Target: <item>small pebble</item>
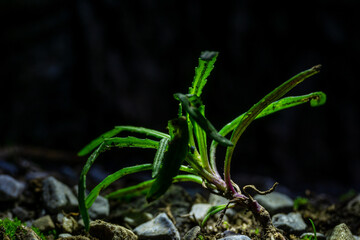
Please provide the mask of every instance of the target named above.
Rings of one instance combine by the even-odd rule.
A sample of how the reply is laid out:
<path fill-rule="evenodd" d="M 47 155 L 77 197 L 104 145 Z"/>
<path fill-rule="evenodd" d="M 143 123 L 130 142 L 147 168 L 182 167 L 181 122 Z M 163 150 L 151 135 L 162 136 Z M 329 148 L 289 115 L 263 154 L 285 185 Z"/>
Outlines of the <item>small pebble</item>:
<path fill-rule="evenodd" d="M 326 240 L 326 236 L 324 234 L 320 233 L 316 233 L 317 239 L 320 240 Z M 314 237 L 314 233 L 310 232 L 312 233 L 305 233 L 301 234 L 300 239 L 301 239 L 307 236 L 310 237 Z"/>
<path fill-rule="evenodd" d="M 140 225 L 133 230 L 136 235 L 138 235 L 139 239 L 148 239 L 169 240 L 180 240 L 180 235 L 178 231 L 171 220 L 168 217 L 165 213 L 162 213 L 150 221 Z"/>
<path fill-rule="evenodd" d="M 59 238 L 63 238 L 72 237 L 72 235 L 68 233 L 62 233 L 58 235 Z"/>
<path fill-rule="evenodd" d="M 95 200 L 93 204 L 89 209 L 89 215 L 91 219 L 94 219 L 103 218 L 109 215 L 110 209 L 109 200 L 99 195 Z"/>
<path fill-rule="evenodd" d="M 55 226 L 50 216 L 49 215 L 45 215 L 45 216 L 39 218 L 35 220 L 32 224 L 32 226 L 38 228 L 40 231 L 45 232 L 43 231 L 48 231 L 55 228 Z"/>
<path fill-rule="evenodd" d="M 211 204 L 203 203 L 198 203 L 193 205 L 189 214 L 191 215 L 189 216 L 194 216 L 197 221 L 202 221 L 205 217 L 208 211 L 212 206 Z"/>
<path fill-rule="evenodd" d="M 333 229 L 333 230 L 328 239 L 331 240 L 355 240 L 355 239 L 347 225 L 343 223 L 342 223 L 338 225 Z"/>
<path fill-rule="evenodd" d="M 264 195 L 255 195 L 254 198 L 256 200 L 272 215 L 279 213 L 287 213 L 291 211 L 294 203 L 292 199 L 286 195 L 281 193 L 275 192 L 274 192 Z"/>
<path fill-rule="evenodd" d="M 62 210 L 67 211 L 72 211 L 77 210 L 78 202 L 76 197 L 68 186 L 55 179 L 55 178 L 51 176 L 43 180 L 43 196 L 44 204 L 47 209 L 50 213 L 56 213 Z"/>
<path fill-rule="evenodd" d="M 272 221 L 275 227 L 276 227 L 285 231 L 293 233 L 300 233 L 304 231 L 305 231 L 306 227 L 307 227 L 305 223 L 302 218 L 301 214 L 292 212 L 288 214 L 277 214 L 272 217 Z"/>
<path fill-rule="evenodd" d="M 214 206 L 226 204 L 230 201 L 229 200 L 221 196 L 211 193 L 210 194 L 208 199 L 208 203 Z"/>
<path fill-rule="evenodd" d="M 130 230 L 118 225 L 105 222 L 106 221 L 99 220 L 95 220 L 97 221 L 92 221 L 90 224 L 90 228 L 89 233 L 94 237 L 98 238 L 102 240 L 132 240 L 137 240 L 137 236 Z"/>
<path fill-rule="evenodd" d="M 77 222 L 73 217 L 69 216 L 64 216 L 61 223 L 61 226 L 64 231 L 65 232 L 69 233 L 73 233 L 78 227 L 79 226 Z"/>
<path fill-rule="evenodd" d="M 20 206 L 17 206 L 12 209 L 12 212 L 19 220 L 24 221 L 30 218 L 31 217 L 29 212 L 27 210 Z"/>
<path fill-rule="evenodd" d="M 20 197 L 21 194 L 25 188 L 25 184 L 21 182 L 18 181 L 12 177 L 8 175 L 0 175 L 0 202 L 11 201 L 16 199 Z"/>
<path fill-rule="evenodd" d="M 232 236 L 228 236 L 220 239 L 218 240 L 250 240 L 252 239 L 245 235 L 230 235 Z"/>
<path fill-rule="evenodd" d="M 97 196 L 97 197 L 90 208 L 88 209 L 89 217 L 92 219 L 101 219 L 105 217 L 109 216 L 110 210 L 109 200 L 100 195 Z M 77 185 L 73 187 L 75 193 L 78 194 L 78 185 Z"/>
<path fill-rule="evenodd" d="M 349 211 L 358 216 L 360 216 L 360 195 L 359 193 L 356 197 L 349 202 L 348 203 L 346 207 L 348 211 Z"/>
<path fill-rule="evenodd" d="M 196 226 L 192 228 L 185 234 L 184 239 L 185 240 L 195 240 L 197 236 L 200 232 L 201 228 L 198 226 Z"/>

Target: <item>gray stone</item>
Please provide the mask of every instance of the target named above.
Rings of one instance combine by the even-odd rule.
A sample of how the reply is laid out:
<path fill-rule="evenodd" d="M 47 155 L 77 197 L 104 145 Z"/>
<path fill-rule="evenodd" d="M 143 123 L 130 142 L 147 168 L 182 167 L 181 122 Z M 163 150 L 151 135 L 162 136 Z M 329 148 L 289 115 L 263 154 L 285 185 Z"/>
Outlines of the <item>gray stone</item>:
<path fill-rule="evenodd" d="M 304 233 L 300 235 L 300 239 L 302 239 L 306 237 L 306 236 L 310 237 L 314 237 L 314 233 L 312 232 L 308 233 Z M 320 233 L 316 233 L 317 239 L 318 240 L 326 240 L 326 236 L 324 234 Z"/>
<path fill-rule="evenodd" d="M 150 221 L 140 225 L 134 229 L 134 233 L 138 235 L 139 239 L 147 239 L 168 240 L 180 240 L 180 235 L 178 231 L 171 220 L 168 217 L 165 213 L 162 213 Z"/>
<path fill-rule="evenodd" d="M 75 236 L 70 235 L 72 234 L 62 233 L 64 234 L 60 234 L 58 238 L 55 240 L 90 240 L 94 238 L 89 239 L 91 238 L 89 238 L 84 236 L 79 235 Z"/>
<path fill-rule="evenodd" d="M 214 206 L 226 204 L 230 201 L 229 200 L 221 196 L 211 193 L 210 194 L 208 199 L 208 203 Z"/>
<path fill-rule="evenodd" d="M 137 236 L 130 230 L 118 225 L 105 222 L 101 220 L 97 220 L 95 221 L 90 222 L 90 228 L 89 233 L 94 237 L 98 238 L 102 240 L 137 240 Z"/>
<path fill-rule="evenodd" d="M 98 219 L 103 218 L 109 216 L 110 208 L 110 207 L 108 199 L 105 198 L 100 195 L 97 196 L 97 197 L 90 208 L 88 210 L 89 215 L 91 219 Z M 73 187 L 75 193 L 78 194 L 78 185 L 77 185 Z M 88 192 L 86 195 L 87 196 Z"/>
<path fill-rule="evenodd" d="M 124 213 L 124 222 L 128 224 L 130 225 L 128 226 L 134 227 L 138 226 L 153 219 L 153 215 L 149 213 L 132 209 Z"/>
<path fill-rule="evenodd" d="M 359 193 L 356 197 L 349 202 L 348 203 L 346 207 L 348 211 L 349 211 L 358 216 L 360 216 L 360 195 Z"/>
<path fill-rule="evenodd" d="M 93 204 L 89 209 L 89 215 L 91 219 L 94 219 L 103 218 L 109 215 L 110 209 L 109 200 L 99 195 L 96 199 Z"/>
<path fill-rule="evenodd" d="M 287 213 L 291 211 L 294 203 L 293 200 L 286 195 L 281 193 L 275 192 L 274 192 L 264 195 L 259 195 L 259 194 L 254 196 L 254 199 L 258 201 L 264 208 L 268 210 L 271 215 L 273 215 L 279 213 Z"/>
<path fill-rule="evenodd" d="M 17 206 L 15 207 L 11 210 L 15 217 L 16 216 L 19 220 L 23 221 L 30 218 L 32 214 L 30 214 L 27 210 L 20 206 Z"/>
<path fill-rule="evenodd" d="M 228 236 L 220 239 L 218 240 L 250 240 L 252 239 L 245 235 L 230 235 L 232 236 Z"/>
<path fill-rule="evenodd" d="M 9 201 L 15 200 L 15 199 L 19 198 L 21 194 L 25 188 L 25 184 L 21 182 L 18 181 L 12 177 L 8 175 L 0 175 L 0 202 Z"/>
<path fill-rule="evenodd" d="M 285 231 L 293 233 L 300 233 L 304 231 L 305 231 L 306 227 L 307 227 L 305 223 L 302 218 L 300 213 L 296 213 L 292 212 L 288 214 L 277 214 L 272 217 L 272 222 L 274 226 Z"/>
<path fill-rule="evenodd" d="M 58 235 L 58 238 L 65 238 L 72 237 L 72 235 L 68 233 L 62 233 Z"/>
<path fill-rule="evenodd" d="M 189 214 L 191 215 L 189 216 L 194 216 L 197 221 L 202 221 L 205 217 L 208 211 L 212 206 L 211 204 L 203 203 L 198 203 L 193 205 Z"/>
<path fill-rule="evenodd" d="M 201 229 L 200 226 L 196 226 L 192 228 L 185 234 L 184 239 L 185 240 L 195 240 L 200 232 Z"/>
<path fill-rule="evenodd" d="M 213 206 L 224 205 L 228 204 L 229 200 L 221 196 L 214 194 L 211 193 L 209 196 L 208 203 L 212 205 Z M 236 215 L 236 211 L 234 209 L 230 208 L 228 208 L 225 213 L 225 216 L 231 217 L 230 218 L 235 216 Z"/>
<path fill-rule="evenodd" d="M 55 179 L 55 178 L 51 176 L 43 180 L 43 196 L 44 204 L 47 210 L 51 213 L 56 213 L 62 210 L 67 211 L 72 211 L 77 210 L 78 202 L 76 197 L 68 186 Z"/>
<path fill-rule="evenodd" d="M 32 226 L 37 228 L 42 232 L 51 230 L 55 228 L 55 227 L 54 223 L 49 215 L 45 215 L 45 216 L 39 218 L 35 220 L 32 224 Z"/>
<path fill-rule="evenodd" d="M 342 223 L 338 225 L 333 229 L 333 230 L 328 239 L 331 240 L 355 240 L 355 239 L 347 225 L 343 223 Z"/>

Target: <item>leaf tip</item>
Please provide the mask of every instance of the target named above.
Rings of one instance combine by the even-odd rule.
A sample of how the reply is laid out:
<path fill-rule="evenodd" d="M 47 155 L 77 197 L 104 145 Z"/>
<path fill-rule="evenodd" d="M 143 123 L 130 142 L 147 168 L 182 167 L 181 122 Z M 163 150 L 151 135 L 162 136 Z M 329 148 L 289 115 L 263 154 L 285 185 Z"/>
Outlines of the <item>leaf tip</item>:
<path fill-rule="evenodd" d="M 205 60 L 211 60 L 213 58 L 218 56 L 219 52 L 215 51 L 203 51 L 202 53 L 201 51 L 200 59 L 207 61 Z"/>
<path fill-rule="evenodd" d="M 323 65 L 319 64 L 317 65 L 312 67 L 311 70 L 316 71 L 314 72 L 319 72 L 321 70 L 322 66 Z"/>

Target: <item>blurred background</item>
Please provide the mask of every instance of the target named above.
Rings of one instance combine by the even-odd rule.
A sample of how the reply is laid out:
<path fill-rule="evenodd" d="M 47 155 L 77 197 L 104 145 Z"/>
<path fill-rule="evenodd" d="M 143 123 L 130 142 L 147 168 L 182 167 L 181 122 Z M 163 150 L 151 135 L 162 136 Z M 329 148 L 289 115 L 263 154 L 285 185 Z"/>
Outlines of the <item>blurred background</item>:
<path fill-rule="evenodd" d="M 5 1 L 0 2 L 0 14 L 2 19 L 1 42 L 0 146 L 3 159 L 15 148 L 33 161 L 41 157 L 41 152 L 64 156 L 59 162 L 82 165 L 85 159 L 76 159 L 76 152 L 91 140 L 116 125 L 135 125 L 166 131 L 167 120 L 176 117 L 178 102 L 173 99 L 173 93 L 186 92 L 191 83 L 200 52 L 208 49 L 221 52 L 203 94 L 208 119 L 212 121 L 217 129 L 248 109 L 265 95 L 290 77 L 317 64 L 322 64 L 322 71 L 301 84 L 287 95 L 304 94 L 320 90 L 326 92 L 328 99 L 326 105 L 316 108 L 305 105 L 258 120 L 251 125 L 240 140 L 234 156 L 232 172 L 235 181 L 254 184 L 257 178 L 275 180 L 294 191 L 309 190 L 337 194 L 353 189 L 360 191 L 360 180 L 358 75 L 360 47 L 358 1 L 320 1 L 283 3 L 248 1 L 229 1 L 211 4 L 207 1 L 183 1 L 179 2 L 142 0 L 138 1 L 92 0 L 63 1 L 59 0 Z M 133 149 L 115 151 L 115 154 L 105 154 L 98 162 L 104 174 L 120 167 L 152 160 L 154 151 L 137 151 Z M 217 158 L 222 170 L 223 151 L 219 151 Z"/>

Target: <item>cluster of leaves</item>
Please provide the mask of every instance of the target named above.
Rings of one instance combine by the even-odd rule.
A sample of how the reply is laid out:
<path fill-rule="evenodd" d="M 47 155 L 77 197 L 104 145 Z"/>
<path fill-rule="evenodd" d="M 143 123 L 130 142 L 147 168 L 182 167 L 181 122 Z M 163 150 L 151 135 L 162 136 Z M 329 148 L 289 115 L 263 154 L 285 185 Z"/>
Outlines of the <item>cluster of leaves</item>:
<path fill-rule="evenodd" d="M 3 229 L 5 236 L 12 240 L 16 240 L 16 233 L 24 225 L 20 220 L 15 217 L 13 220 L 7 219 L 9 218 L 1 219 L 0 220 L 0 228 Z M 44 235 L 39 229 L 35 227 L 31 227 L 34 232 L 43 240 L 47 240 L 46 239 Z"/>
<path fill-rule="evenodd" d="M 118 126 L 95 139 L 81 150 L 77 155 L 82 156 L 92 153 L 85 164 L 80 176 L 78 197 L 79 201 L 79 207 L 86 229 L 90 228 L 88 211 L 101 191 L 108 187 L 113 182 L 126 175 L 143 171 L 151 171 L 152 179 L 143 182 L 136 185 L 122 188 L 105 196 L 109 198 L 120 198 L 145 192 L 148 201 L 155 200 L 165 193 L 172 183 L 190 181 L 201 184 L 212 192 L 223 196 L 231 200 L 235 198 L 245 200 L 251 198 L 242 194 L 238 186 L 230 179 L 230 166 L 234 149 L 240 137 L 252 121 L 278 111 L 309 102 L 311 106 L 319 106 L 325 102 L 326 96 L 323 92 L 316 92 L 301 96 L 283 97 L 287 92 L 307 78 L 319 72 L 319 65 L 298 74 L 285 82 L 268 94 L 246 112 L 238 116 L 218 131 L 214 126 L 205 116 L 205 106 L 202 102 L 201 97 L 202 92 L 219 53 L 206 51 L 201 54 L 192 84 L 187 94 L 178 93 L 174 94 L 174 98 L 179 101 L 178 117 L 169 121 L 168 126 L 169 134 L 141 127 L 127 126 Z M 157 149 L 152 164 L 142 164 L 123 168 L 108 176 L 102 181 L 86 196 L 86 176 L 89 170 L 101 153 L 114 147 L 120 148 L 127 147 Z M 219 145 L 226 147 L 226 153 L 224 161 L 224 172 L 222 176 L 217 169 L 216 162 L 216 150 Z M 141 134 L 149 138 L 140 138 L 131 136 L 125 137 L 115 137 L 123 131 Z M 209 212 L 209 216 L 228 207 L 228 205 L 216 206 Z M 225 137 L 231 133 L 230 139 Z M 210 138 L 211 144 L 207 144 Z"/>

